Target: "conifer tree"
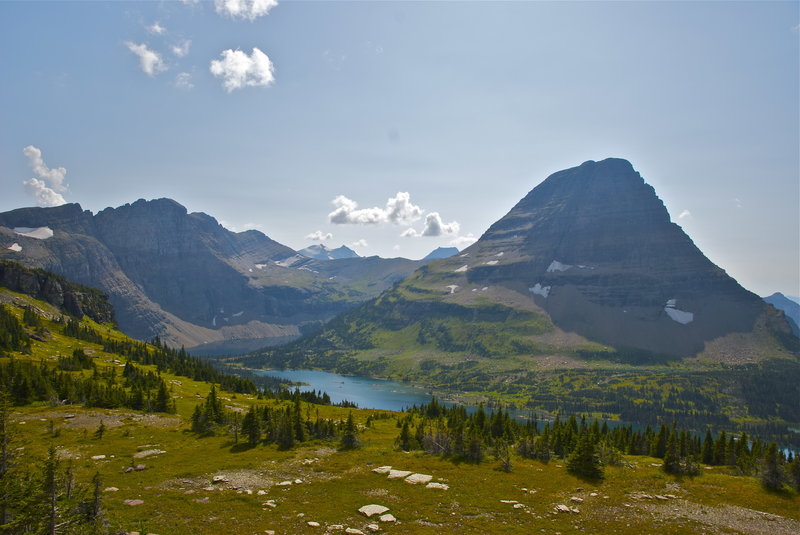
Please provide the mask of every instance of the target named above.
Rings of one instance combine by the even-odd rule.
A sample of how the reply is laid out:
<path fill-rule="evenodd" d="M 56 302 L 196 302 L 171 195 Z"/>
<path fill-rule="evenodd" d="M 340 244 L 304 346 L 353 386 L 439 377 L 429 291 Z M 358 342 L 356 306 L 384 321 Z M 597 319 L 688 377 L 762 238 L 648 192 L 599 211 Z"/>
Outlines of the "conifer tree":
<path fill-rule="evenodd" d="M 567 463 L 567 471 L 570 473 L 579 477 L 591 480 L 597 480 L 603 478 L 603 470 L 598 457 L 595 446 L 588 432 L 580 434 L 575 448 L 568 458 Z"/>
<path fill-rule="evenodd" d="M 347 450 L 356 448 L 359 446 L 358 431 L 353 419 L 352 412 L 349 412 L 347 420 L 345 424 L 340 443 L 341 449 Z"/>
<path fill-rule="evenodd" d="M 782 489 L 784 482 L 784 476 L 776 444 L 773 442 L 767 447 L 760 479 L 763 486 L 767 489 L 776 491 Z"/>

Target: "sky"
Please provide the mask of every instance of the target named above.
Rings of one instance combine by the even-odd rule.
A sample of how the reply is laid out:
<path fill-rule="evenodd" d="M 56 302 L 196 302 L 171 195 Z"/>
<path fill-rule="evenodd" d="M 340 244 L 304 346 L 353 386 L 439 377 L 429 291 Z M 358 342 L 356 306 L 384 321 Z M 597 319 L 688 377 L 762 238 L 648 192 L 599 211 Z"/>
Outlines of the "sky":
<path fill-rule="evenodd" d="M 627 158 L 664 201 L 672 217 L 708 257 L 754 293 L 800 295 L 800 6 L 797 2 L 369 2 L 249 0 L 114 2 L 0 2 L 0 210 L 75 201 L 93 212 L 141 199 L 171 197 L 192 211 L 205 212 L 233 231 L 255 228 L 296 250 L 318 242 L 334 248 L 344 243 L 365 256 L 420 258 L 438 246 L 466 247 L 551 173 L 591 160 Z"/>

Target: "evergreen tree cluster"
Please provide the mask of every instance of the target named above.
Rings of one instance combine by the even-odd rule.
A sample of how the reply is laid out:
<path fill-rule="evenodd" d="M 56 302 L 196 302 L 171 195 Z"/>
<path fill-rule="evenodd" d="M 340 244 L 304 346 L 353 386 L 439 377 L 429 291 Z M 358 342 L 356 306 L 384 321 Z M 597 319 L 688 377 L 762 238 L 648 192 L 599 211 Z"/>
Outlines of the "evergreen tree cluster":
<path fill-rule="evenodd" d="M 11 313 L 5 305 L 0 305 L 0 356 L 15 351 L 26 353 L 30 353 L 30 339 L 23 326 L 12 312 Z"/>
<path fill-rule="evenodd" d="M 101 370 L 80 350 L 76 350 L 77 356 L 59 361 L 59 366 L 50 366 L 44 360 L 37 363 L 10 358 L 8 362 L 0 363 L 0 390 L 8 393 L 10 402 L 16 405 L 24 405 L 36 402 L 45 402 L 53 405 L 66 404 L 81 404 L 87 407 L 114 408 L 124 407 L 151 412 L 175 412 L 175 406 L 166 383 L 160 375 L 150 371 L 145 372 L 128 361 L 121 377 L 117 377 L 116 368 L 111 367 Z M 90 375 L 65 371 L 61 364 L 65 363 L 67 369 L 72 369 L 81 362 L 94 372 Z"/>
<path fill-rule="evenodd" d="M 289 449 L 300 443 L 313 440 L 341 437 L 344 449 L 358 446 L 357 430 L 351 416 L 344 422 L 321 418 L 316 410 L 313 420 L 310 403 L 303 406 L 302 394 L 296 390 L 290 402 L 273 407 L 252 405 L 243 417 L 235 411 L 227 410 L 217 393 L 216 387 L 212 386 L 210 393 L 204 401 L 195 407 L 191 420 L 192 431 L 200 435 L 205 436 L 228 432 L 234 435 L 237 442 L 240 434 L 248 445 L 275 444 L 282 449 Z"/>
<path fill-rule="evenodd" d="M 695 475 L 699 473 L 700 462 L 710 465 L 729 466 L 742 475 L 759 475 L 765 487 L 779 490 L 786 482 L 800 490 L 800 458 L 780 452 L 774 443 L 766 444 L 757 439 L 753 440 L 744 432 L 737 437 L 722 432 L 715 439 L 709 430 L 704 438 L 674 426 L 661 425 L 657 430 L 650 427 L 636 429 L 631 425 L 614 427 L 594 419 L 590 424 L 586 418 L 577 419 L 574 415 L 563 421 L 558 417 L 552 422 L 545 422 L 543 426 L 533 417 L 521 423 L 511 418 L 508 412 L 501 409 L 487 413 L 482 405 L 470 415 L 464 406 L 445 407 L 434 398 L 430 403 L 410 409 L 406 415 L 398 420 L 399 431 L 397 446 L 405 452 L 416 449 L 479 464 L 490 452 L 499 460 L 504 470 L 510 470 L 509 445 L 522 457 L 547 462 L 554 457 L 565 460 L 568 472 L 589 479 L 600 479 L 603 475 L 603 465 L 623 463 L 623 455 L 642 455 L 663 459 L 663 471 L 676 475 Z"/>

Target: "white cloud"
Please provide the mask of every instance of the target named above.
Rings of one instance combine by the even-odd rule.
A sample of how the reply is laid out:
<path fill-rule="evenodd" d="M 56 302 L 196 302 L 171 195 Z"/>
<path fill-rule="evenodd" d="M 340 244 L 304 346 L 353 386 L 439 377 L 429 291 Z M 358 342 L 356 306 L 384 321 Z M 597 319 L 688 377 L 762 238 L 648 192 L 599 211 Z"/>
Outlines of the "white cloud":
<path fill-rule="evenodd" d="M 199 3 L 201 1 L 199 0 L 180 0 L 181 2 L 182 3 L 186 5 L 195 5 Z"/>
<path fill-rule="evenodd" d="M 166 33 L 166 28 L 160 25 L 161 24 L 157 21 L 151 25 L 146 28 L 150 33 L 157 35 L 161 35 L 165 33 Z"/>
<path fill-rule="evenodd" d="M 407 237 L 414 238 L 419 237 L 422 235 L 416 231 L 416 230 L 412 228 L 409 228 L 402 232 L 400 236 L 403 237 Z"/>
<path fill-rule="evenodd" d="M 392 247 L 393 251 L 400 251 L 401 248 L 399 244 L 397 244 Z"/>
<path fill-rule="evenodd" d="M 692 216 L 691 212 L 687 209 L 685 209 L 678 215 L 678 219 L 690 219 L 693 217 Z"/>
<path fill-rule="evenodd" d="M 174 83 L 175 87 L 179 89 L 189 90 L 195 87 L 191 81 L 191 74 L 186 72 L 181 72 L 176 75 Z"/>
<path fill-rule="evenodd" d="M 410 194 L 406 192 L 398 192 L 394 197 L 387 199 L 385 208 L 376 207 L 363 209 L 358 209 L 357 203 L 343 195 L 337 196 L 332 202 L 336 209 L 328 215 L 330 222 L 337 224 L 354 224 L 375 225 L 388 222 L 395 224 L 408 225 L 421 217 L 423 210 L 410 202 Z"/>
<path fill-rule="evenodd" d="M 273 8 L 278 5 L 278 0 L 214 0 L 216 12 L 221 15 L 236 19 L 246 19 L 252 21 L 261 16 L 265 15 Z"/>
<path fill-rule="evenodd" d="M 443 222 L 438 212 L 431 212 L 426 216 L 425 225 L 421 236 L 427 236 L 434 237 L 444 235 L 457 235 L 459 231 L 460 227 L 459 223 L 455 221 L 448 223 Z"/>
<path fill-rule="evenodd" d="M 732 200 L 736 208 L 742 208 L 742 201 L 738 198 L 733 198 Z"/>
<path fill-rule="evenodd" d="M 37 176 L 23 182 L 26 192 L 35 198 L 38 206 L 45 207 L 49 207 L 62 205 L 67 202 L 61 194 L 67 191 L 67 187 L 64 183 L 64 179 L 67 172 L 65 168 L 61 167 L 50 169 L 43 160 L 41 150 L 29 144 L 23 150 L 23 154 L 28 158 L 30 166 Z"/>
<path fill-rule="evenodd" d="M 188 54 L 191 44 L 191 40 L 183 40 L 181 43 L 171 46 L 171 50 L 174 55 L 178 57 L 184 57 Z"/>
<path fill-rule="evenodd" d="M 367 248 L 368 244 L 366 240 L 362 238 L 352 243 L 351 242 L 351 247 L 358 247 Z"/>
<path fill-rule="evenodd" d="M 450 241 L 449 244 L 456 247 L 460 250 L 471 245 L 477 241 L 477 238 L 471 233 L 469 233 L 465 236 L 459 236 Z"/>
<path fill-rule="evenodd" d="M 357 209 L 357 203 L 343 195 L 338 195 L 332 202 L 337 208 L 329 214 L 330 222 L 336 224 L 352 224 L 373 225 L 386 222 L 388 218 L 386 211 L 378 207 L 363 209 Z"/>
<path fill-rule="evenodd" d="M 128 48 L 128 49 L 139 57 L 141 69 L 148 75 L 152 77 L 161 72 L 165 71 L 167 68 L 160 54 L 150 49 L 144 44 L 138 44 L 128 41 L 124 43 Z"/>
<path fill-rule="evenodd" d="M 223 86 L 228 93 L 246 86 L 268 86 L 274 83 L 274 67 L 269 57 L 257 48 L 253 48 L 250 56 L 240 50 L 226 50 L 221 53 L 222 60 L 211 60 L 210 71 L 214 76 L 223 78 Z"/>
<path fill-rule="evenodd" d="M 419 206 L 413 205 L 410 201 L 410 194 L 407 192 L 398 192 L 395 197 L 387 200 L 386 210 L 388 219 L 393 223 L 398 224 L 410 225 L 414 221 L 418 220 L 421 216 L 423 211 Z"/>
<path fill-rule="evenodd" d="M 306 239 L 309 239 L 313 241 L 320 241 L 320 242 L 328 240 L 333 237 L 332 233 L 324 233 L 319 230 L 306 235 Z"/>

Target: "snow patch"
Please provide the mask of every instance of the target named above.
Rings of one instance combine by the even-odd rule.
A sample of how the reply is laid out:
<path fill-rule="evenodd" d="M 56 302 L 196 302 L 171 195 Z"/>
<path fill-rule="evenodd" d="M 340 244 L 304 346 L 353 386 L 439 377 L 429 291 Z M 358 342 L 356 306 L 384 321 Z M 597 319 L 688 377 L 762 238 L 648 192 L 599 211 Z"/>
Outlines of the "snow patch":
<path fill-rule="evenodd" d="M 553 272 L 557 272 L 555 271 L 561 272 L 566 271 L 573 267 L 572 265 L 564 264 L 554 259 L 546 270 L 548 273 Z"/>
<path fill-rule="evenodd" d="M 254 265 L 256 269 L 263 270 L 266 266 L 268 264 L 256 264 Z"/>
<path fill-rule="evenodd" d="M 685 325 L 693 321 L 695 315 L 691 312 L 684 311 L 676 308 L 677 300 L 673 298 L 668 300 L 665 305 L 664 310 L 671 319 L 677 322 Z"/>
<path fill-rule="evenodd" d="M 465 265 L 453 271 L 457 273 L 462 272 L 466 272 L 468 269 L 468 265 Z"/>
<path fill-rule="evenodd" d="M 469 253 L 466 253 L 459 255 L 459 257 L 464 258 L 464 257 L 468 257 L 469 255 Z"/>
<path fill-rule="evenodd" d="M 17 227 L 13 229 L 16 234 L 27 237 L 41 240 L 45 240 L 51 238 L 54 234 L 53 230 L 48 227 L 39 227 L 35 228 L 23 227 Z"/>
<path fill-rule="evenodd" d="M 484 287 L 480 290 L 483 291 L 487 291 L 488 289 L 488 287 Z"/>
<path fill-rule="evenodd" d="M 456 289 L 460 287 L 457 285 L 449 285 L 445 287 L 450 290 L 450 294 L 454 294 Z"/>
<path fill-rule="evenodd" d="M 217 325 L 217 316 L 215 315 L 212 320 L 212 324 L 215 328 Z"/>
<path fill-rule="evenodd" d="M 297 263 L 301 261 L 306 260 L 307 257 L 298 254 L 280 261 L 275 261 L 275 265 L 276 264 L 283 267 L 290 267 Z"/>
<path fill-rule="evenodd" d="M 239 317 L 243 315 L 244 311 L 241 311 L 232 315 L 234 317 Z"/>
<path fill-rule="evenodd" d="M 537 295 L 540 295 L 547 298 L 551 289 L 551 286 L 543 286 L 539 283 L 536 283 L 534 287 L 529 287 L 529 291 Z"/>
<path fill-rule="evenodd" d="M 11 245 L 12 246 L 7 247 L 7 249 L 16 252 L 20 252 L 22 251 L 22 247 L 17 243 L 16 242 Z"/>
<path fill-rule="evenodd" d="M 504 255 L 504 252 L 503 253 L 502 251 L 498 253 L 494 256 L 500 257 Z"/>
<path fill-rule="evenodd" d="M 485 262 L 485 265 L 496 265 L 500 262 L 497 260 L 493 260 Z"/>
<path fill-rule="evenodd" d="M 683 324 L 687 324 L 693 321 L 694 314 L 690 312 L 680 310 L 673 308 L 665 307 L 664 310 L 670 318 L 679 323 Z"/>

